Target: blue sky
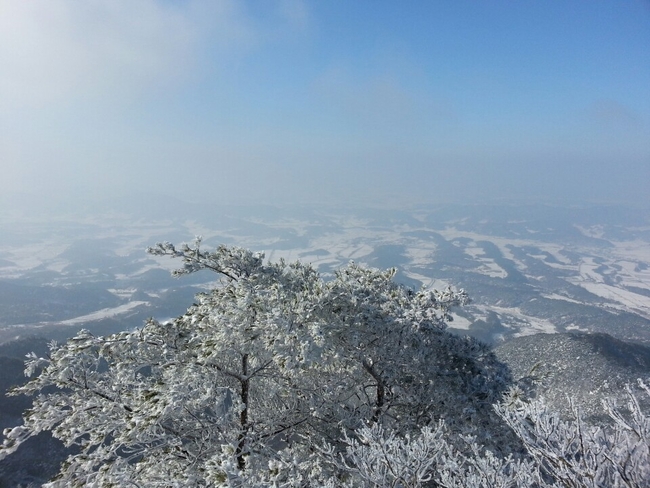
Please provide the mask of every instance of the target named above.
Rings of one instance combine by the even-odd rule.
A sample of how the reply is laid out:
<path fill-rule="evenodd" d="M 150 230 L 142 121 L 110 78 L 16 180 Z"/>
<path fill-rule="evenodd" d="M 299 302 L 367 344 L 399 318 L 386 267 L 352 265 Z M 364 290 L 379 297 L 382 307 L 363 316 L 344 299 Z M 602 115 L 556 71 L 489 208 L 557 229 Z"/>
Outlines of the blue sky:
<path fill-rule="evenodd" d="M 30 193 L 45 201 L 56 196 L 119 195 L 134 191 L 157 192 L 194 200 L 233 202 L 348 202 L 381 204 L 459 201 L 482 202 L 500 200 L 650 202 L 650 4 L 647 0 L 587 1 L 307 1 L 39 0 L 0 0 L 0 191 Z"/>

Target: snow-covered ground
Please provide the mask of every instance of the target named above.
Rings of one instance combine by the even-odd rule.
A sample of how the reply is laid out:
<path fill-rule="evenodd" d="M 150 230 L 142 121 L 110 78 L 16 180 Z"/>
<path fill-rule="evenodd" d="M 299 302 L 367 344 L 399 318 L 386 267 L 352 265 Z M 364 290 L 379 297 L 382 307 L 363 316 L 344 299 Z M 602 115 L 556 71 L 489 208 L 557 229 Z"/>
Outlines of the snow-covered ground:
<path fill-rule="evenodd" d="M 493 312 L 497 313 L 500 319 L 501 323 L 507 327 L 515 328 L 518 331 L 513 335 L 518 336 L 530 335 L 538 333 L 556 333 L 557 329 L 554 324 L 547 320 L 530 316 L 523 313 L 519 307 L 504 307 L 493 305 L 487 306 L 478 306 L 485 312 Z"/>
<path fill-rule="evenodd" d="M 485 257 L 485 252 L 482 247 L 478 246 L 473 242 L 472 244 L 465 247 L 464 251 L 481 264 L 474 271 L 491 277 L 502 278 L 507 277 L 508 273 L 491 258 Z"/>
<path fill-rule="evenodd" d="M 557 300 L 567 301 L 568 302 L 577 304 L 581 304 L 584 303 L 579 301 L 568 297 L 554 293 L 555 294 L 542 294 L 541 296 L 548 299 Z"/>
<path fill-rule="evenodd" d="M 526 315 L 521 308 L 502 303 L 497 291 L 508 282 L 507 262 L 526 277 L 529 289 L 536 289 L 540 298 L 615 311 L 624 311 L 650 319 L 650 241 L 640 237 L 648 234 L 642 225 L 626 234 L 619 229 L 616 240 L 609 237 L 607 225 L 575 223 L 584 239 L 563 240 L 561 235 L 554 235 L 547 226 L 523 219 L 507 219 L 508 231 L 501 233 L 499 225 L 492 228 L 490 219 L 481 219 L 472 227 L 470 218 L 458 218 L 432 224 L 426 209 L 417 209 L 405 223 L 392 217 L 382 224 L 381 214 L 376 212 L 369 218 L 340 210 L 318 212 L 315 221 L 281 212 L 274 218 L 228 216 L 234 223 L 222 228 L 207 223 L 198 216 L 175 221 L 171 220 L 126 219 L 116 215 L 106 220 L 98 217 L 66 222 L 68 227 L 34 221 L 19 229 L 26 235 L 24 240 L 0 241 L 0 280 L 20 280 L 25 276 L 44 276 L 42 284 L 64 286 L 99 280 L 109 282 L 106 289 L 124 300 L 129 300 L 142 285 L 153 301 L 178 282 L 147 284 L 147 279 L 161 280 L 160 274 L 150 273 L 158 269 L 171 270 L 182 266 L 178 260 L 146 255 L 145 248 L 163 240 L 191 242 L 199 234 L 212 245 L 221 241 L 264 252 L 268 261 L 297 260 L 314 265 L 326 274 L 350 261 L 375 265 L 376 251 L 383 246 L 395 246 L 395 256 L 381 254 L 382 266 L 398 265 L 402 276 L 433 289 L 443 289 L 460 281 L 481 282 L 480 305 L 470 305 L 472 320 L 458 315 L 452 326 L 468 330 L 473 320 L 485 319 L 489 311 L 497 313 L 503 325 L 521 334 L 556 331 L 557 327 L 545 318 Z M 102 309 L 61 323 L 72 325 L 130 313 L 149 302 L 138 300 L 110 309 Z M 447 267 L 444 247 L 437 244 L 438 235 L 453 244 L 467 258 L 461 263 Z M 603 300 L 598 300 L 562 289 L 561 282 L 580 287 Z M 491 242 L 502 255 L 498 258 L 481 246 L 480 241 Z M 0 229 L 17 230 L 7 221 L 0 221 Z M 588 326 L 576 319 L 571 328 L 581 330 Z M 559 283 L 556 290 L 547 283 Z M 626 240 L 619 236 L 632 236 Z"/>
<path fill-rule="evenodd" d="M 56 322 L 57 325 L 77 325 L 85 323 L 114 317 L 131 312 L 135 309 L 142 306 L 148 306 L 150 302 L 142 301 L 131 301 L 131 302 L 112 308 L 107 308 L 70 319 Z"/>
<path fill-rule="evenodd" d="M 562 264 L 549 262 L 544 254 L 528 254 L 528 256 L 540 260 L 546 266 L 572 273 L 565 279 L 570 283 L 577 285 L 596 295 L 611 301 L 619 308 L 650 318 L 650 297 L 624 288 L 634 287 L 646 290 L 650 293 L 650 243 L 641 240 L 627 241 L 611 241 L 612 247 L 599 249 L 589 248 L 564 247 L 560 244 L 540 241 L 533 239 L 513 239 L 497 237 L 459 230 L 451 227 L 439 232 L 448 239 L 463 237 L 478 241 L 489 241 L 497 246 L 505 258 L 515 263 L 517 269 L 526 274 L 527 266 L 513 254 L 511 247 L 534 247 L 548 253 Z M 483 258 L 483 250 L 473 243 L 465 248 L 466 253 L 483 265 L 476 270 L 493 277 L 503 276 L 504 270 L 490 260 Z M 583 254 L 579 263 L 573 263 L 561 252 L 566 249 L 574 253 Z M 595 229 L 588 235 L 603 237 L 599 226 L 597 233 Z M 609 272 L 608 279 L 598 270 L 605 266 Z M 570 300 L 556 294 L 553 299 Z M 529 275 L 533 280 L 541 277 Z M 613 280 L 617 284 L 605 283 Z"/>

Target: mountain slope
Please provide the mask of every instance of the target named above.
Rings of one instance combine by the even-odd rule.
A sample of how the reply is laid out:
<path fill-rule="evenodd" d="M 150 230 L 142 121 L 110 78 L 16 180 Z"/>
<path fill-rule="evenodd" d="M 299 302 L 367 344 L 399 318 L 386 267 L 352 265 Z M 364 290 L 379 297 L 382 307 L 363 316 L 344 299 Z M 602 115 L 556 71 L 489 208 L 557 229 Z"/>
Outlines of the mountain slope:
<path fill-rule="evenodd" d="M 534 374 L 544 377 L 537 389 L 537 394 L 544 397 L 552 406 L 564 413 L 569 413 L 569 403 L 567 398 L 571 397 L 587 416 L 598 416 L 602 413 L 601 400 L 604 396 L 619 396 L 626 384 L 635 384 L 638 378 L 650 378 L 650 347 L 625 342 L 603 333 L 588 334 L 571 332 L 558 334 L 539 334 L 515 338 L 494 348 L 497 357 L 509 365 L 514 378 L 526 377 L 535 368 Z"/>

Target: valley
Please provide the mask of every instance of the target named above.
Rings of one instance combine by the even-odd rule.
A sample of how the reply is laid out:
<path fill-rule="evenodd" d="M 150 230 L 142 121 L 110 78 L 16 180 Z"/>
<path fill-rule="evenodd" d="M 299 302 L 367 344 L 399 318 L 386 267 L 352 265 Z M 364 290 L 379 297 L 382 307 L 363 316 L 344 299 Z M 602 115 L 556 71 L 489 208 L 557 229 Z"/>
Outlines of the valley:
<path fill-rule="evenodd" d="M 309 262 L 326 277 L 350 261 L 380 268 L 397 267 L 397 280 L 410 287 L 465 288 L 473 302 L 455 313 L 451 329 L 496 344 L 518 336 L 569 331 L 604 332 L 624 340 L 650 344 L 650 224 L 644 211 L 619 207 L 487 206 L 456 205 L 387 209 L 319 207 L 208 207 L 173 201 L 164 208 L 107 208 L 89 215 L 78 211 L 28 218 L 2 217 L 0 229 L 4 238 L 0 245 L 0 342 L 35 334 L 62 340 L 83 327 L 103 333 L 137 327 L 149 316 L 163 320 L 183 313 L 196 293 L 216 285 L 216 276 L 206 272 L 174 279 L 168 272 L 181 264 L 146 254 L 145 248 L 159 241 L 186 242 L 201 234 L 206 249 L 223 244 L 240 246 L 265 253 L 266 259 Z"/>

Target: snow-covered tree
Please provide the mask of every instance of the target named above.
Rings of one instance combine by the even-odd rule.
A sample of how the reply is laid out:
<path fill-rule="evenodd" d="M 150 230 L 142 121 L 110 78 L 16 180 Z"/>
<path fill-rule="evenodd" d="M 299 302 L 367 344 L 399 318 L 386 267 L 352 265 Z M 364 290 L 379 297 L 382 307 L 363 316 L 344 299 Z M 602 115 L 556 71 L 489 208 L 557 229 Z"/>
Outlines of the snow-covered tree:
<path fill-rule="evenodd" d="M 556 486 L 575 488 L 638 488 L 650 486 L 650 412 L 646 412 L 650 394 L 650 387 L 639 379 L 640 392 L 635 392 L 630 385 L 626 386 L 626 403 L 624 407 L 619 407 L 614 399 L 603 399 L 604 410 L 610 422 L 596 425 L 585 422 L 579 408 L 570 400 L 572 417 L 564 420 L 555 412 L 551 411 L 542 399 L 527 401 L 516 394 L 507 395 L 505 400 L 496 407 L 499 414 L 523 442 L 526 449 L 547 479 L 556 481 Z M 640 400 L 639 395 L 645 403 L 645 410 Z"/>
<path fill-rule="evenodd" d="M 398 435 L 393 431 L 388 431 L 378 424 L 361 428 L 353 438 L 344 435 L 345 453 L 337 453 L 331 446 L 323 449 L 323 458 L 339 467 L 344 476 L 328 479 L 321 485 L 330 487 L 367 488 L 382 488 L 386 487 L 413 488 L 432 486 L 443 488 L 507 488 L 522 487 L 531 488 L 548 486 L 541 481 L 538 470 L 531 460 L 515 459 L 511 456 L 499 457 L 481 447 L 470 437 L 464 437 L 468 448 L 461 450 L 449 442 L 449 435 L 442 420 L 434 427 L 423 427 L 419 433 Z"/>
<path fill-rule="evenodd" d="M 604 411 L 609 420 L 601 425 L 588 424 L 584 421 L 578 408 L 572 405 L 572 417 L 564 419 L 547 407 L 542 399 L 529 401 L 514 387 L 497 407 L 499 414 L 522 440 L 527 456 L 499 456 L 477 444 L 474 438 L 465 437 L 468 448 L 463 449 L 452 443 L 442 421 L 436 428 L 424 427 L 419 434 L 396 435 L 395 431 L 387 431 L 377 424 L 359 429 L 354 437 L 344 436 L 345 452 L 338 452 L 331 446 L 323 448 L 323 459 L 339 467 L 344 476 L 328 479 L 316 486 L 335 488 L 423 487 L 430 486 L 449 488 L 639 488 L 650 486 L 650 415 L 647 410 L 650 398 L 650 387 L 639 379 L 639 392 L 627 385 L 625 406 L 620 406 L 612 399 L 603 399 Z"/>
<path fill-rule="evenodd" d="M 26 372 L 39 374 L 15 393 L 35 395 L 33 408 L 25 414 L 24 425 L 6 431 L 1 457 L 11 453 L 29 436 L 48 429 L 66 444 L 79 446 L 79 453 L 69 458 L 52 486 L 219 486 L 285 478 L 288 472 L 296 473 L 287 487 L 336 474 L 332 465 L 319 461 L 320 451 L 313 446 L 326 443 L 342 453 L 358 429 L 375 425 L 403 434 L 416 435 L 424 427 L 435 429 L 441 419 L 445 420 L 450 438 L 473 434 L 488 440 L 496 434 L 491 406 L 507 383 L 507 374 L 488 349 L 479 343 L 444 332 L 450 308 L 467 302 L 464 291 L 411 290 L 393 282 L 395 270 L 379 271 L 351 264 L 326 282 L 312 266 L 300 263 L 265 263 L 262 256 L 240 248 L 222 246 L 211 252 L 202 250 L 198 239 L 194 246 L 161 243 L 148 252 L 183 259 L 184 267 L 174 273 L 180 275 L 207 269 L 219 273 L 222 282 L 209 293 L 200 294 L 185 314 L 165 324 L 151 319 L 140 329 L 100 338 L 84 330 L 64 345 L 52 344 L 48 358 L 29 357 Z"/>

